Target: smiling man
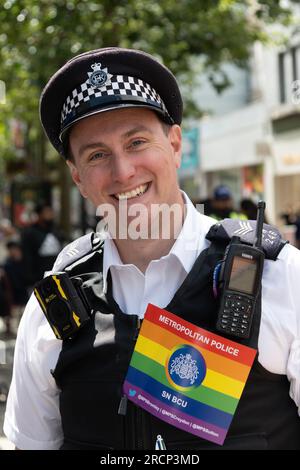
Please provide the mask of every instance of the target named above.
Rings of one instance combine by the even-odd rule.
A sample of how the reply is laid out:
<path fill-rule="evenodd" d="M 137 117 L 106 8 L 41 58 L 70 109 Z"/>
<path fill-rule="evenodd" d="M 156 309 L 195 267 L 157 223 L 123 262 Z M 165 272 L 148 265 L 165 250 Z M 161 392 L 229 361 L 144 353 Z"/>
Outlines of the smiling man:
<path fill-rule="evenodd" d="M 229 374 L 245 374 L 244 368 L 231 357 L 225 370 L 221 370 L 217 355 L 211 354 L 211 378 L 186 393 L 180 381 L 176 391 L 168 380 L 163 355 L 173 347 L 154 349 L 154 341 L 147 343 L 152 360 L 146 372 L 159 371 L 159 377 L 151 382 L 158 390 L 160 379 L 166 394 L 176 403 L 164 414 L 175 417 L 172 423 L 152 415 L 162 406 L 132 389 L 127 397 L 125 382 L 142 320 L 150 303 L 175 315 L 173 325 L 189 322 L 187 329 L 201 327 L 204 335 L 219 333 L 216 328 L 220 299 L 217 295 L 216 270 L 233 235 L 242 231 L 241 243 L 252 244 L 255 225 L 247 221 L 247 228 L 239 226 L 239 221 L 226 221 L 215 226 L 215 221 L 197 212 L 185 193 L 179 189 L 176 172 L 181 162 L 181 138 L 182 100 L 176 80 L 170 71 L 149 54 L 129 49 L 107 48 L 84 53 L 67 62 L 48 82 L 41 97 L 41 120 L 50 142 L 65 159 L 74 181 L 83 197 L 88 198 L 104 218 L 99 231 L 76 240 L 61 252 L 44 287 L 50 289 L 54 278 L 61 296 L 60 307 L 66 305 L 67 298 L 60 276 L 65 274 L 87 298 L 88 313 L 82 326 L 74 311 L 70 310 L 77 327 L 76 334 L 64 335 L 64 309 L 56 308 L 52 294 L 42 298 L 32 296 L 23 315 L 17 338 L 13 378 L 8 400 L 4 429 L 7 436 L 20 449 L 90 449 L 99 450 L 128 449 L 213 449 L 220 446 L 196 435 L 193 429 L 208 430 L 210 420 L 216 422 L 206 435 L 216 435 L 217 422 L 226 424 L 237 401 L 230 391 L 242 385 Z M 238 352 L 240 343 L 259 350 L 222 449 L 300 449 L 300 425 L 297 409 L 300 405 L 300 293 L 299 289 L 300 255 L 298 250 L 285 244 L 276 229 L 265 226 L 263 244 L 266 258 L 262 281 L 257 283 L 257 297 L 250 337 L 238 338 L 232 333 L 213 338 L 221 345 L 230 338 L 229 349 Z M 176 358 L 178 373 L 188 381 L 191 354 Z M 190 406 L 199 418 L 196 425 L 185 428 Z M 152 333 L 162 345 L 169 339 L 154 324 Z M 192 360 L 194 379 L 199 375 L 199 366 Z M 129 400 L 142 395 L 141 407 Z M 214 389 L 227 382 L 227 391 Z M 178 403 L 185 403 L 185 410 L 179 410 Z M 143 409 L 147 403 L 153 404 L 152 409 Z"/>
<path fill-rule="evenodd" d="M 128 230 L 123 238 L 119 237 L 120 227 L 117 225 L 115 243 L 124 264 L 135 264 L 141 271 L 145 271 L 151 260 L 160 258 L 168 253 L 181 227 L 184 211 L 184 201 L 178 185 L 176 170 L 180 166 L 181 152 L 181 131 L 178 125 L 168 126 L 159 120 L 156 114 L 149 109 L 134 107 L 97 114 L 76 123 L 69 133 L 69 151 L 72 156 L 68 163 L 72 176 L 82 195 L 92 201 L 95 207 L 110 207 L 115 212 L 117 224 L 120 218 L 118 208 L 126 205 L 126 210 L 130 215 L 130 208 L 135 204 L 137 209 L 142 208 L 147 217 L 147 237 L 133 240 Z M 151 230 L 155 216 L 153 209 L 163 204 L 175 208 L 182 216 L 178 218 L 177 226 L 172 225 L 172 232 L 167 240 L 161 238 L 151 239 Z M 170 219 L 165 221 L 170 227 L 172 212 L 170 212 Z"/>

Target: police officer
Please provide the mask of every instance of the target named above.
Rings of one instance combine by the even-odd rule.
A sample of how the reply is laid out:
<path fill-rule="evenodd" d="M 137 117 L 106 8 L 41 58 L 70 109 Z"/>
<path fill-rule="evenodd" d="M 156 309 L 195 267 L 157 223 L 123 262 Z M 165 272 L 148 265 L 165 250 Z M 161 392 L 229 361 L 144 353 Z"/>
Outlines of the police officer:
<path fill-rule="evenodd" d="M 32 288 L 35 283 L 43 277 L 43 273 L 51 269 L 56 258 L 62 248 L 62 238 L 57 232 L 54 221 L 54 213 L 53 209 L 49 203 L 45 202 L 36 205 L 35 210 L 37 217 L 36 222 L 22 230 L 21 237 L 21 244 L 23 253 L 25 269 L 24 273 L 29 291 L 32 292 Z"/>
<path fill-rule="evenodd" d="M 230 189 L 225 185 L 218 185 L 214 190 L 213 194 L 213 198 L 211 199 L 210 204 L 209 211 L 205 213 L 216 220 L 221 220 L 227 218 L 237 219 L 243 220 L 247 220 L 247 216 L 245 214 L 239 213 L 234 210 L 232 196 Z"/>
<path fill-rule="evenodd" d="M 139 324 L 149 303 L 164 308 L 201 327 L 214 332 L 218 303 L 213 295 L 212 274 L 232 234 L 222 224 L 212 229 L 215 221 L 197 212 L 186 195 L 179 189 L 176 173 L 181 157 L 181 134 L 182 102 L 177 83 L 172 73 L 153 57 L 140 51 L 115 48 L 107 48 L 84 53 L 72 59 L 51 78 L 42 93 L 40 110 L 43 126 L 52 144 L 66 160 L 73 179 L 83 196 L 90 199 L 96 207 L 113 207 L 119 217 L 126 202 L 125 213 L 128 217 L 124 237 L 117 231 L 124 228 L 124 223 L 116 224 L 116 235 L 107 237 L 103 243 L 97 234 L 88 234 L 63 250 L 54 267 L 54 271 L 66 271 L 71 276 L 81 276 L 93 272 L 101 273 L 98 289 L 89 297 L 95 314 L 70 342 L 56 339 L 34 296 L 29 301 L 20 325 L 15 353 L 14 375 L 9 395 L 4 428 L 6 435 L 19 449 L 154 449 L 158 438 L 167 449 L 208 449 L 216 445 L 158 419 L 123 398 L 122 387 L 138 333 Z M 222 449 L 300 449 L 300 424 L 297 409 L 300 405 L 300 294 L 299 288 L 300 258 L 298 250 L 282 242 L 276 230 L 266 227 L 264 236 L 266 257 L 262 286 L 262 301 L 257 304 L 254 331 L 246 343 L 259 351 Z M 176 206 L 180 216 L 167 219 L 170 230 L 168 237 L 164 237 L 159 227 L 156 237 L 131 235 L 129 228 L 133 219 L 131 210 L 136 202 L 146 208 L 138 226 L 157 225 L 160 218 L 150 212 L 155 203 Z M 247 224 L 246 231 L 251 232 L 252 226 Z"/>

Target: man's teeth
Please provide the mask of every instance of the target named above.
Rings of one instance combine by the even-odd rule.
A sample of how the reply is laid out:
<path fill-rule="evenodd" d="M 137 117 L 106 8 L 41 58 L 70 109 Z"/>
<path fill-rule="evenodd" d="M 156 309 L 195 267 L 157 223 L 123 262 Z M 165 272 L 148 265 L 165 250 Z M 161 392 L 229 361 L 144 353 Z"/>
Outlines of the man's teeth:
<path fill-rule="evenodd" d="M 120 193 L 116 194 L 116 196 L 119 200 L 128 199 L 138 196 L 142 194 L 147 190 L 148 184 L 143 184 L 145 185 L 141 185 L 133 190 L 128 192 Z"/>

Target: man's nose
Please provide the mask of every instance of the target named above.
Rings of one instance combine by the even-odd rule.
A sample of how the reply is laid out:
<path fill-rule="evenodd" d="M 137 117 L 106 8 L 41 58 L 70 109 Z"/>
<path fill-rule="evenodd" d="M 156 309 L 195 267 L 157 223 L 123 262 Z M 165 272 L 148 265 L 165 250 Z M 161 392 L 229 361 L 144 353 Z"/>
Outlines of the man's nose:
<path fill-rule="evenodd" d="M 112 174 L 114 181 L 118 182 L 123 183 L 127 181 L 133 176 L 134 176 L 136 171 L 135 168 L 134 162 L 132 156 L 123 155 L 117 154 L 119 155 L 115 155 L 113 159 L 113 163 Z"/>

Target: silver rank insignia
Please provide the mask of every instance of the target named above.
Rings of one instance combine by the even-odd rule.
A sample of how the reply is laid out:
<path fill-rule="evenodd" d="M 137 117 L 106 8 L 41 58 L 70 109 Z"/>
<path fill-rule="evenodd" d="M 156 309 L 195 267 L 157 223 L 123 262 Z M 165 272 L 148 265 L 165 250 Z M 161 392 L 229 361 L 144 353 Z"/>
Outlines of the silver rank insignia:
<path fill-rule="evenodd" d="M 88 80 L 90 84 L 93 88 L 100 88 L 105 85 L 110 84 L 110 80 L 112 76 L 113 75 L 109 74 L 107 68 L 105 68 L 101 69 L 101 63 L 95 63 L 91 65 L 93 72 L 88 72 L 89 79 Z"/>

